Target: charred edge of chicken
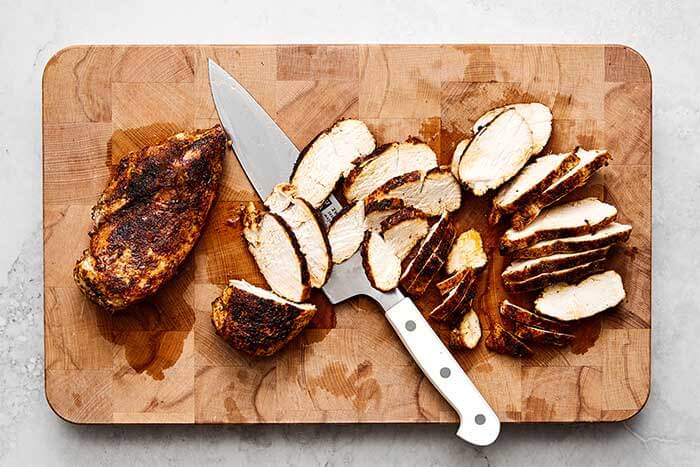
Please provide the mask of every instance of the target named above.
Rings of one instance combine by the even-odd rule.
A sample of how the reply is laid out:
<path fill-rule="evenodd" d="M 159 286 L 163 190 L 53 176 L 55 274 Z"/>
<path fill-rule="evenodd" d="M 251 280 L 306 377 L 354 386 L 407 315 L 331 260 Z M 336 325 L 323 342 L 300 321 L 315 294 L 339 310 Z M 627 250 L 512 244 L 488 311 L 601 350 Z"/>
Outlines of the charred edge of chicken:
<path fill-rule="evenodd" d="M 566 270 L 549 273 L 541 274 L 525 281 L 515 282 L 504 282 L 505 288 L 512 293 L 523 293 L 541 289 L 554 284 L 563 282 L 567 283 L 577 281 L 585 277 L 601 271 L 605 265 L 604 263 L 605 259 L 602 259 Z"/>
<path fill-rule="evenodd" d="M 499 248 L 502 255 L 506 255 L 510 252 L 528 247 L 542 241 L 565 237 L 577 236 L 594 233 L 612 223 L 617 218 L 617 213 L 605 218 L 600 223 L 582 225 L 573 227 L 562 227 L 548 230 L 536 231 L 532 235 L 514 240 L 508 240 L 504 235 Z"/>
<path fill-rule="evenodd" d="M 453 323 L 466 311 L 466 307 L 470 304 L 476 293 L 476 277 L 472 270 L 472 274 L 467 274 L 457 287 L 453 289 L 441 303 L 430 313 L 429 317 L 437 321 Z"/>
<path fill-rule="evenodd" d="M 256 356 L 269 356 L 275 353 L 300 333 L 308 324 L 316 312 L 316 307 L 309 305 L 297 305 L 282 299 L 277 301 L 257 295 L 252 292 L 229 285 L 224 290 L 221 296 L 216 298 L 212 304 L 212 313 L 211 318 L 217 334 L 221 337 L 234 349 Z"/>
<path fill-rule="evenodd" d="M 511 214 L 535 200 L 539 196 L 550 186 L 556 182 L 577 165 L 580 160 L 574 151 L 567 154 L 566 158 L 553 170 L 549 172 L 546 176 L 532 186 L 522 195 L 513 202 L 507 205 L 497 205 L 497 195 L 493 200 L 492 209 L 489 216 L 489 223 L 493 225 L 497 224 L 503 215 Z M 537 160 L 530 163 L 535 164 Z M 527 164 L 523 169 L 527 169 Z M 504 185 L 504 189 L 509 185 Z M 512 181 L 516 180 L 517 176 Z"/>
<path fill-rule="evenodd" d="M 515 357 L 526 357 L 530 356 L 534 353 L 527 345 L 514 335 L 507 331 L 500 324 L 495 324 L 485 341 L 486 348 L 497 353 L 508 355 Z"/>
<path fill-rule="evenodd" d="M 568 324 L 545 317 L 512 303 L 504 299 L 499 308 L 500 315 L 514 322 L 555 332 L 564 333 L 569 332 L 571 327 Z"/>
<path fill-rule="evenodd" d="M 413 207 L 406 207 L 399 210 L 385 219 L 381 223 L 381 231 L 384 232 L 397 225 L 405 221 L 416 219 L 427 219 L 428 217 L 424 212 L 420 210 Z"/>
<path fill-rule="evenodd" d="M 391 191 L 408 183 L 422 181 L 424 177 L 424 173 L 418 170 L 415 170 L 392 178 L 376 189 L 367 197 L 368 202 L 376 202 L 383 199 L 391 193 Z"/>
<path fill-rule="evenodd" d="M 415 254 L 411 259 L 402 275 L 401 281 L 404 286 L 410 285 L 417 276 L 421 269 L 426 264 L 433 254 L 435 250 L 440 244 L 447 232 L 449 220 L 444 216 L 431 227 L 427 235 L 422 240 L 417 247 Z"/>
<path fill-rule="evenodd" d="M 552 345 L 560 347 L 564 347 L 570 344 L 574 340 L 575 336 L 570 334 L 560 333 L 525 325 L 520 323 L 516 323 L 514 331 L 514 335 L 526 343 Z"/>
<path fill-rule="evenodd" d="M 385 198 L 377 200 L 373 200 L 365 199 L 365 215 L 369 214 L 373 212 L 382 211 L 393 210 L 397 210 L 401 209 L 405 207 L 404 201 L 400 199 L 396 198 Z"/>
<path fill-rule="evenodd" d="M 436 287 L 441 295 L 446 295 L 454 288 L 461 283 L 465 276 L 471 272 L 476 272 L 473 268 L 468 268 L 459 271 L 449 276 L 441 281 L 436 283 Z"/>
<path fill-rule="evenodd" d="M 348 187 L 354 183 L 359 175 L 361 174 L 364 167 L 370 162 L 374 160 L 391 148 L 399 145 L 399 142 L 389 142 L 376 147 L 374 151 L 368 155 L 356 159 L 355 165 L 345 177 L 341 187 L 344 194 Z"/>
<path fill-rule="evenodd" d="M 402 284 L 406 283 L 405 290 L 410 294 L 415 297 L 421 296 L 432 282 L 444 264 L 446 256 L 456 236 L 455 230 L 453 224 L 448 219 L 441 242 L 437 246 L 423 268 L 421 268 L 410 282 L 402 280 Z"/>
<path fill-rule="evenodd" d="M 623 243 L 628 241 L 632 231 L 631 227 L 621 231 L 617 232 L 609 236 L 596 239 L 592 239 L 587 241 L 571 242 L 566 238 L 560 239 L 546 245 L 539 246 L 535 244 L 527 248 L 514 251 L 512 254 L 513 259 L 523 260 L 530 259 L 535 259 L 556 254 L 571 254 L 589 250 L 593 250 L 612 246 L 619 243 Z M 613 225 L 609 225 L 598 230 L 597 234 L 606 228 Z"/>
<path fill-rule="evenodd" d="M 606 257 L 609 250 L 607 247 L 599 249 L 581 252 L 557 259 L 547 260 L 547 257 L 539 258 L 535 259 L 533 264 L 527 267 L 520 269 L 511 269 L 510 266 L 503 271 L 501 275 L 505 281 L 516 282 L 522 282 L 533 278 L 541 274 L 554 272 L 562 270 L 569 269 L 601 259 Z"/>
<path fill-rule="evenodd" d="M 608 165 L 611 155 L 606 152 L 588 164 L 576 173 L 557 184 L 551 191 L 547 190 L 538 197 L 533 199 L 530 203 L 522 206 L 513 214 L 511 221 L 512 227 L 516 230 L 522 230 L 532 223 L 541 211 L 541 210 L 557 201 L 581 186 L 585 185 L 596 172 L 603 167 Z"/>

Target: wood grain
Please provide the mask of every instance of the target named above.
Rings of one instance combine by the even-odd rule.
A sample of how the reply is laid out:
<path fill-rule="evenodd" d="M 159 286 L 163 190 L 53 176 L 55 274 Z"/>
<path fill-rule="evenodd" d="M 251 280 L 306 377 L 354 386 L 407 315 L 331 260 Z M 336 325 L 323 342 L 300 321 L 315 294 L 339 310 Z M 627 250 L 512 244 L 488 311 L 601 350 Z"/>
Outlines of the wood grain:
<path fill-rule="evenodd" d="M 233 351 L 215 335 L 209 319 L 210 305 L 228 279 L 236 277 L 265 285 L 240 237 L 240 227 L 226 225 L 244 201 L 259 201 L 232 153 L 227 154 L 220 194 L 199 243 L 180 273 L 155 296 L 126 313 L 111 317 L 86 300 L 72 282 L 71 269 L 88 242 L 89 214 L 115 163 L 124 155 L 179 130 L 213 125 L 217 120 L 208 86 L 206 59 L 212 57 L 240 81 L 299 146 L 340 117 L 358 117 L 367 122 L 380 143 L 413 135 L 426 140 L 447 164 L 457 141 L 465 136 L 474 120 L 487 109 L 517 101 L 542 101 L 554 110 L 554 134 L 546 150 L 565 151 L 576 145 L 608 147 L 614 162 L 571 198 L 594 194 L 617 205 L 621 220 L 635 226 L 629 244 L 616 249 L 609 264 L 623 275 L 628 298 L 618 308 L 580 324 L 573 347 L 565 349 L 539 348 L 532 358 L 518 360 L 491 353 L 481 344 L 474 350 L 454 354 L 504 422 L 617 421 L 639 412 L 649 394 L 651 311 L 651 85 L 648 66 L 634 50 L 619 46 L 432 45 L 428 46 L 300 46 L 71 47 L 56 54 L 45 67 L 43 101 L 46 395 L 53 409 L 67 420 L 83 423 L 283 423 L 306 422 L 456 422 L 456 414 L 420 373 L 373 302 L 361 296 L 334 307 L 324 304 L 311 327 L 273 358 L 255 359 Z M 506 262 L 497 252 L 496 239 L 502 229 L 485 224 L 490 200 L 467 196 L 455 220 L 461 230 L 475 226 L 484 236 L 490 262 L 480 279 L 475 306 L 486 335 L 499 318 L 496 304 L 505 296 L 499 276 Z M 425 313 L 440 299 L 433 290 L 418 302 Z M 532 296 L 515 296 L 512 300 L 527 305 Z M 435 326 L 444 340 L 449 330 Z"/>

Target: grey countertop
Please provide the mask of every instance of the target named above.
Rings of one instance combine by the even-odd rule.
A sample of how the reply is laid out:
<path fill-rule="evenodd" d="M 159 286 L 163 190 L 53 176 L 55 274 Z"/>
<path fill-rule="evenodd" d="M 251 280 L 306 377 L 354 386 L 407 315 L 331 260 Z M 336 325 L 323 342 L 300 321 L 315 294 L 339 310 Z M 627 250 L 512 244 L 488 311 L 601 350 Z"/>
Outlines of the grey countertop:
<path fill-rule="evenodd" d="M 700 183 L 700 27 L 700 2 L 690 1 L 613 2 L 608 0 L 566 2 L 464 1 L 401 2 L 356 0 L 343 7 L 334 2 L 234 2 L 184 4 L 171 1 L 67 2 L 36 1 L 20 3 L 0 0 L 0 159 L 0 213 L 4 228 L 0 238 L 0 465 L 244 464 L 295 465 L 426 465 L 441 464 L 482 465 L 700 465 L 699 357 L 700 315 L 696 293 L 700 279 L 699 217 Z M 640 51 L 651 65 L 653 80 L 654 171 L 653 190 L 653 331 L 652 392 L 646 408 L 631 420 L 621 424 L 505 426 L 497 444 L 486 448 L 472 448 L 454 437 L 455 426 L 366 425 L 356 426 L 192 426 L 154 427 L 74 426 L 61 421 L 49 408 L 44 398 L 43 379 L 40 83 L 44 64 L 62 46 L 79 43 L 252 43 L 256 42 L 431 42 L 497 42 L 624 43 Z"/>

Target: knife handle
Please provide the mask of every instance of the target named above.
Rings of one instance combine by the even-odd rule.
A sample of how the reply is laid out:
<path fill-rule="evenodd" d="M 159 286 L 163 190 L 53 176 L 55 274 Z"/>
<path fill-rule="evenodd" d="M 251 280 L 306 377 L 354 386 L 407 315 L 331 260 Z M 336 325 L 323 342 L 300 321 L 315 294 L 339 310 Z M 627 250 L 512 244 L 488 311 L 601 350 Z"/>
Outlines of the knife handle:
<path fill-rule="evenodd" d="M 415 361 L 434 386 L 456 411 L 460 419 L 460 425 L 457 432 L 457 436 L 470 443 L 481 446 L 489 445 L 495 441 L 500 431 L 500 421 L 489 405 L 433 330 L 410 298 L 408 296 L 386 311 L 386 317 Z"/>

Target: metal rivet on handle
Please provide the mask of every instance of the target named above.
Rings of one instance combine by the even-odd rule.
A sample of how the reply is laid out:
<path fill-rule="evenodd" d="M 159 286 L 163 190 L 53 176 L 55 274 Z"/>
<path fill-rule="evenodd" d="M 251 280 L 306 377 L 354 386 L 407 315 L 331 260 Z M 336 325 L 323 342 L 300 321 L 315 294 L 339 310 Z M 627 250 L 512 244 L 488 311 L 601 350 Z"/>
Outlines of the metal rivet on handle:
<path fill-rule="evenodd" d="M 474 420 L 477 425 L 482 425 L 485 423 L 486 419 L 486 418 L 483 414 L 479 414 L 477 415 L 476 415 Z"/>
<path fill-rule="evenodd" d="M 444 378 L 448 378 L 451 374 L 450 368 L 444 367 L 440 370 L 440 375 Z"/>
<path fill-rule="evenodd" d="M 414 321 L 410 320 L 405 323 L 405 328 L 409 331 L 414 331 L 416 328 L 416 324 Z"/>

